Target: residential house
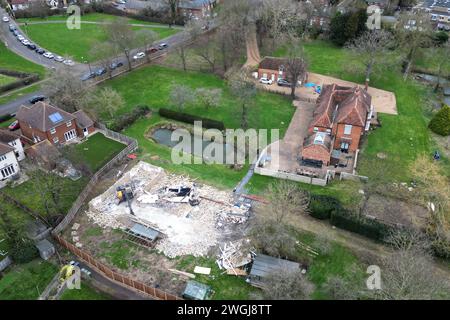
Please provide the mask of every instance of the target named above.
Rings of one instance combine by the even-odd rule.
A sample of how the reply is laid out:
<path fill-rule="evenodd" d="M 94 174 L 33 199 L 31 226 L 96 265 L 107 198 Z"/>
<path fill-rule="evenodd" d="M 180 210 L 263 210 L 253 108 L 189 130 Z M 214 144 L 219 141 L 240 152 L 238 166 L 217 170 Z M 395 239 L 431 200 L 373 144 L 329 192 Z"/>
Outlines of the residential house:
<path fill-rule="evenodd" d="M 20 172 L 20 167 L 17 159 L 15 153 L 15 148 L 7 144 L 0 143 L 0 180 L 2 181 L 13 176 L 19 172 Z"/>
<path fill-rule="evenodd" d="M 30 1 L 28 0 L 9 0 L 10 6 L 13 11 L 24 10 L 28 9 Z"/>
<path fill-rule="evenodd" d="M 274 82 L 280 79 L 284 79 L 289 80 L 289 71 L 287 66 L 287 62 L 288 62 L 286 58 L 266 57 L 259 63 L 258 69 L 258 78 L 267 77 L 265 78 L 272 79 Z M 307 72 L 299 78 L 300 83 L 303 84 L 307 81 Z"/>
<path fill-rule="evenodd" d="M 24 150 L 23 145 L 20 139 L 20 135 L 14 133 L 6 129 L 0 129 L 0 143 L 11 147 L 14 148 L 14 152 L 16 157 L 18 161 L 21 161 L 25 159 L 25 154 Z"/>
<path fill-rule="evenodd" d="M 186 17 L 196 17 L 200 18 L 208 16 L 219 1 L 217 0 L 181 0 L 178 6 L 179 15 L 180 14 Z"/>
<path fill-rule="evenodd" d="M 79 111 L 73 114 L 67 112 L 61 109 L 44 102 L 39 102 L 29 107 L 21 106 L 16 116 L 20 126 L 23 136 L 27 138 L 33 143 L 37 143 L 41 141 L 47 140 L 56 145 L 62 144 L 78 138 L 83 138 L 94 131 L 93 121 L 88 121 L 89 117 L 83 112 Z"/>
<path fill-rule="evenodd" d="M 308 130 L 309 135 L 305 138 L 301 152 L 302 159 L 318 161 L 327 166 L 331 163 L 331 159 L 336 152 L 341 153 L 354 153 L 359 147 L 361 137 L 369 130 L 371 120 L 374 109 L 371 103 L 371 97 L 364 88 L 357 87 L 345 87 L 334 84 L 329 85 L 324 85 L 317 101 L 316 108 L 313 115 L 313 119 Z"/>
<path fill-rule="evenodd" d="M 443 30 L 450 31 L 450 1 L 446 0 L 424 0 L 414 7 L 414 10 L 421 10 L 427 12 L 430 16 L 431 21 L 435 24 L 437 28 Z"/>
<path fill-rule="evenodd" d="M 310 21 L 310 26 L 313 26 L 319 29 L 328 30 L 330 25 L 331 19 L 335 11 L 330 2 L 330 0 L 318 0 L 312 3 L 312 11 Z"/>

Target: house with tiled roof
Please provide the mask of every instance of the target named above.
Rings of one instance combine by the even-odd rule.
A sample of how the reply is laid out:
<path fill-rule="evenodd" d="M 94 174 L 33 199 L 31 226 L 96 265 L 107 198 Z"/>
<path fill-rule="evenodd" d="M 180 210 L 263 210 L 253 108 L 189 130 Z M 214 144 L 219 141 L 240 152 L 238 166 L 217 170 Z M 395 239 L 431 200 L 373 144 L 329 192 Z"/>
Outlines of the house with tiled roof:
<path fill-rule="evenodd" d="M 371 97 L 366 90 L 358 86 L 352 87 L 346 87 L 332 84 L 323 86 L 321 94 L 317 100 L 313 118 L 308 129 L 309 135 L 305 138 L 301 152 L 303 160 L 313 160 L 320 161 L 325 165 L 329 165 L 334 151 L 338 153 L 354 153 L 359 147 L 361 137 L 369 130 L 371 120 L 374 109 L 371 103 Z"/>
<path fill-rule="evenodd" d="M 260 62 L 258 66 L 258 78 L 266 78 L 270 79 L 275 82 L 280 79 L 284 79 L 289 81 L 290 77 L 288 65 L 288 59 L 284 58 L 274 57 L 270 57 L 268 56 L 263 58 Z M 302 84 L 307 81 L 308 73 L 306 72 L 300 76 L 298 80 Z"/>
<path fill-rule="evenodd" d="M 94 122 L 82 111 L 78 111 L 72 114 L 45 102 L 39 102 L 29 107 L 25 106 L 21 106 L 16 116 L 23 136 L 27 138 L 31 142 L 36 143 L 47 140 L 56 145 L 62 144 L 78 138 L 83 138 L 94 131 Z"/>

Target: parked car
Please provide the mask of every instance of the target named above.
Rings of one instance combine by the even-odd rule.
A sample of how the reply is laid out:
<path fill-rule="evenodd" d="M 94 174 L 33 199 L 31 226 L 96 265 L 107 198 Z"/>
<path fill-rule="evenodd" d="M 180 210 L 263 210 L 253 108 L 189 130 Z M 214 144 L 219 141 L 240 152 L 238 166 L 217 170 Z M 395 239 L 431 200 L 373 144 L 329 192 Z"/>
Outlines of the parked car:
<path fill-rule="evenodd" d="M 36 53 L 41 54 L 41 55 L 45 53 L 45 50 L 39 47 L 38 46 L 35 50 Z"/>
<path fill-rule="evenodd" d="M 145 57 L 145 53 L 144 52 L 141 52 L 137 53 L 137 54 L 133 56 L 133 60 L 136 60 L 141 59 Z"/>
<path fill-rule="evenodd" d="M 49 59 L 53 59 L 54 57 L 54 56 L 51 52 L 47 52 L 43 54 L 43 56 Z"/>
<path fill-rule="evenodd" d="M 10 20 L 7 16 L 3 16 L 2 21 L 5 22 L 9 22 Z"/>
<path fill-rule="evenodd" d="M 80 78 L 81 81 L 85 81 L 96 77 L 96 75 L 93 71 L 92 73 L 88 73 L 84 75 Z"/>
<path fill-rule="evenodd" d="M 111 65 L 109 66 L 111 70 L 117 69 L 118 68 L 124 65 L 123 64 L 121 61 L 116 62 L 111 63 Z"/>
<path fill-rule="evenodd" d="M 291 83 L 284 79 L 278 79 L 277 84 L 279 86 L 291 87 Z"/>
<path fill-rule="evenodd" d="M 12 33 L 14 30 L 18 30 L 17 29 L 13 24 L 9 24 L 9 29 Z"/>
<path fill-rule="evenodd" d="M 30 103 L 33 104 L 34 104 L 38 102 L 43 101 L 46 99 L 46 96 L 42 95 L 38 95 L 31 97 L 29 100 Z"/>
<path fill-rule="evenodd" d="M 30 50 L 35 50 L 37 47 L 35 44 L 31 43 L 30 43 L 27 45 Z"/>
<path fill-rule="evenodd" d="M 21 41 L 22 44 L 26 46 L 27 46 L 32 43 L 28 40 L 26 39 L 25 39 Z"/>
<path fill-rule="evenodd" d="M 65 60 L 64 59 L 63 64 L 64 64 L 68 66 L 72 66 L 76 64 L 71 60 L 69 59 Z"/>
<path fill-rule="evenodd" d="M 19 35 L 19 31 L 16 29 L 15 29 L 12 31 L 13 35 L 17 37 Z"/>
<path fill-rule="evenodd" d="M 115 1 L 119 4 L 124 5 L 126 4 L 126 1 L 120 0 Z"/>
<path fill-rule="evenodd" d="M 265 84 L 269 84 L 270 86 L 273 82 L 272 80 L 267 78 L 268 77 L 264 77 L 260 78 L 259 82 Z"/>
<path fill-rule="evenodd" d="M 147 54 L 149 54 L 153 53 L 158 52 L 158 49 L 154 47 L 150 47 L 152 48 L 148 48 L 146 51 Z"/>
<path fill-rule="evenodd" d="M 95 71 L 95 75 L 97 76 L 100 76 L 106 73 L 107 71 L 107 69 L 103 67 L 100 68 Z"/>
<path fill-rule="evenodd" d="M 168 44 L 166 43 L 162 43 L 158 45 L 158 49 L 161 50 L 166 49 L 164 48 L 168 48 Z"/>
<path fill-rule="evenodd" d="M 11 123 L 8 127 L 9 130 L 12 131 L 16 130 L 20 128 L 19 122 L 20 121 L 16 120 L 15 121 Z"/>
<path fill-rule="evenodd" d="M 61 56 L 57 56 L 53 59 L 58 62 L 63 62 L 65 59 Z"/>
<path fill-rule="evenodd" d="M 17 40 L 21 41 L 25 40 L 25 36 L 24 38 L 21 34 L 17 34 Z"/>

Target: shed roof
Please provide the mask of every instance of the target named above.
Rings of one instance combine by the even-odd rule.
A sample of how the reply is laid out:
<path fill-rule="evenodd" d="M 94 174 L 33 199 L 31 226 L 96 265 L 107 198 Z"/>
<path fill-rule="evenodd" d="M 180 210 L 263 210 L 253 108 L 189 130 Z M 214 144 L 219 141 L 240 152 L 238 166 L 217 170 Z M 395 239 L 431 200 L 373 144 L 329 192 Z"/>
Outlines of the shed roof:
<path fill-rule="evenodd" d="M 51 242 L 46 239 L 44 239 L 36 243 L 36 247 L 37 247 L 39 251 L 44 252 L 48 251 L 49 250 L 53 250 L 54 246 Z"/>
<path fill-rule="evenodd" d="M 154 241 L 160 234 L 158 231 L 152 228 L 145 226 L 141 224 L 136 223 L 128 230 L 131 232 L 137 235 L 151 240 L 152 241 Z"/>
<path fill-rule="evenodd" d="M 188 281 L 185 289 L 182 296 L 188 299 L 201 300 L 205 300 L 209 294 L 211 290 L 210 286 L 207 285 L 196 281 L 192 280 Z"/>
<path fill-rule="evenodd" d="M 295 262 L 290 261 L 269 256 L 261 254 L 258 254 L 254 259 L 252 267 L 250 272 L 250 276 L 264 277 L 277 272 L 295 271 L 300 268 L 300 264 Z"/>
<path fill-rule="evenodd" d="M 77 125 L 81 128 L 88 128 L 93 126 L 94 125 L 94 121 L 82 110 L 79 110 L 73 113 L 73 114 L 77 119 Z"/>

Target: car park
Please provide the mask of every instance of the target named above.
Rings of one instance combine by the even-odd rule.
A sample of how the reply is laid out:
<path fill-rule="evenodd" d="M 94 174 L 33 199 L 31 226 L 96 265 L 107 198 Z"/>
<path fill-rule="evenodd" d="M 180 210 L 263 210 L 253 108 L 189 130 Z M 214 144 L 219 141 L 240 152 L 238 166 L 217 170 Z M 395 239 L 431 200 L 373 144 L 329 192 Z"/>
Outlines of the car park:
<path fill-rule="evenodd" d="M 10 21 L 8 17 L 7 16 L 3 16 L 2 21 L 5 22 L 9 22 Z"/>
<path fill-rule="evenodd" d="M 58 62 L 63 62 L 64 60 L 65 59 L 61 56 L 57 56 L 53 59 Z"/>
<path fill-rule="evenodd" d="M 66 60 L 64 60 L 63 63 L 64 64 L 68 66 L 73 66 L 75 64 L 72 60 L 68 59 Z"/>
<path fill-rule="evenodd" d="M 161 50 L 168 48 L 168 44 L 166 43 L 162 43 L 158 45 L 158 49 Z"/>
<path fill-rule="evenodd" d="M 145 57 L 145 53 L 144 52 L 141 52 L 137 53 L 137 54 L 133 56 L 133 60 L 136 60 L 141 59 Z"/>
<path fill-rule="evenodd" d="M 46 99 L 46 96 L 42 95 L 38 95 L 31 97 L 29 100 L 30 103 L 33 104 L 34 104 L 38 102 L 43 101 Z"/>
<path fill-rule="evenodd" d="M 9 130 L 12 131 L 16 130 L 20 128 L 19 122 L 20 121 L 16 120 L 15 121 L 11 123 L 8 127 Z"/>
<path fill-rule="evenodd" d="M 272 80 L 267 78 L 268 77 L 264 77 L 260 78 L 259 82 L 265 84 L 269 84 L 270 86 L 273 82 Z"/>
<path fill-rule="evenodd" d="M 49 59 L 53 59 L 54 57 L 54 56 L 51 52 L 47 52 L 43 54 L 43 56 Z"/>
<path fill-rule="evenodd" d="M 109 66 L 111 70 L 117 69 L 118 68 L 124 65 L 123 64 L 121 61 L 116 62 L 111 63 L 111 65 Z"/>

